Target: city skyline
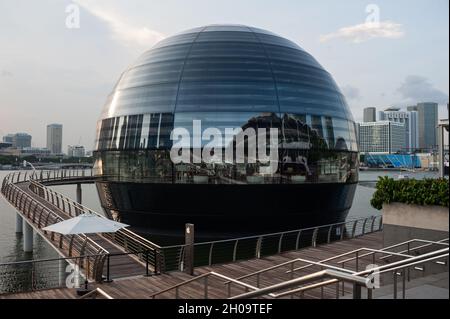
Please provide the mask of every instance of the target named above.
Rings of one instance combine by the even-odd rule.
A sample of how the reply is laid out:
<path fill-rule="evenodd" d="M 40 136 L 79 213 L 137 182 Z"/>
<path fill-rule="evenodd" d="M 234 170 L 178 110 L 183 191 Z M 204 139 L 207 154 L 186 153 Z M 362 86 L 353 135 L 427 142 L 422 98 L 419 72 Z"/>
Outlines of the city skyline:
<path fill-rule="evenodd" d="M 0 35 L 6 39 L 0 46 L 3 58 L 0 67 L 0 135 L 16 132 L 26 132 L 33 136 L 32 146 L 45 146 L 46 125 L 53 122 L 64 124 L 64 145 L 83 144 L 88 150 L 93 148 L 97 120 L 107 96 L 111 91 L 121 72 L 127 65 L 159 40 L 192 27 L 225 22 L 250 25 L 271 30 L 296 42 L 313 55 L 332 74 L 345 95 L 357 122 L 362 120 L 363 108 L 370 106 L 381 108 L 392 106 L 405 107 L 422 102 L 436 102 L 440 104 L 440 119 L 447 114 L 448 88 L 448 1 L 415 1 L 413 6 L 410 1 L 379 1 L 375 3 L 379 9 L 380 27 L 373 29 L 364 24 L 371 13 L 366 11 L 369 1 L 350 1 L 343 6 L 331 1 L 323 1 L 318 4 L 311 1 L 296 2 L 292 1 L 268 2 L 262 6 L 254 0 L 238 5 L 241 10 L 235 10 L 233 3 L 220 1 L 210 4 L 201 0 L 188 6 L 179 1 L 149 4 L 143 1 L 126 2 L 122 1 L 71 1 L 30 3 L 25 1 L 4 2 L 0 3 Z M 80 29 L 68 29 L 65 25 L 67 5 L 75 3 L 80 7 Z M 256 4 L 266 13 L 258 16 L 250 14 Z M 20 52 L 36 52 L 32 56 Z"/>

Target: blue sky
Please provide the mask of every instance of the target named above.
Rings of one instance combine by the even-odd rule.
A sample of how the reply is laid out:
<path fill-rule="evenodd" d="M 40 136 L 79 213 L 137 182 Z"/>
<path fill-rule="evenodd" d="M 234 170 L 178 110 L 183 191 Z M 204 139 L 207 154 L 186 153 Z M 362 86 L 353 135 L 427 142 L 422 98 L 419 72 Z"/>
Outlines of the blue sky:
<path fill-rule="evenodd" d="M 244 24 L 266 29 L 293 40 L 309 52 L 331 73 L 346 96 L 356 120 L 361 120 L 363 107 L 372 106 L 383 109 L 393 105 L 402 106 L 432 100 L 443 104 L 448 101 L 449 73 L 449 0 L 397 0 L 393 1 L 333 0 L 239 0 L 192 0 L 188 1 L 174 0 L 74 0 L 43 0 L 39 1 L 15 0 L 0 0 L 0 135 L 23 130 L 33 135 L 33 146 L 45 146 L 45 124 L 56 122 L 64 124 L 64 145 L 82 143 L 89 149 L 93 146 L 96 121 L 107 95 L 125 67 L 160 39 L 190 28 L 208 24 L 229 23 Z M 66 6 L 74 3 L 80 7 L 80 29 L 68 29 L 65 24 L 67 16 Z M 366 7 L 373 3 L 379 10 L 379 24 L 368 28 L 365 19 L 373 17 L 366 12 Z M 441 112 L 443 117 L 445 108 L 442 104 Z"/>

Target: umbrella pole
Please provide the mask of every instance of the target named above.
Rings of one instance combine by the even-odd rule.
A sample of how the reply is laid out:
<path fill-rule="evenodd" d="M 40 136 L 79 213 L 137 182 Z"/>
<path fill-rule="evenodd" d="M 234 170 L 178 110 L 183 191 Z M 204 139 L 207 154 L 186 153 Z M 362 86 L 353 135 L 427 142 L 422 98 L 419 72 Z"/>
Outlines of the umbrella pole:
<path fill-rule="evenodd" d="M 88 288 L 88 284 L 89 268 L 90 264 L 89 263 L 89 256 L 87 256 L 83 257 L 87 259 L 86 262 L 85 275 L 84 288 L 82 288 L 77 290 L 77 294 L 80 296 L 82 296 L 86 294 L 91 291 Z M 87 239 L 88 239 L 87 235 L 85 233 L 85 243 L 87 243 Z M 85 253 L 84 253 L 85 255 L 87 254 Z"/>

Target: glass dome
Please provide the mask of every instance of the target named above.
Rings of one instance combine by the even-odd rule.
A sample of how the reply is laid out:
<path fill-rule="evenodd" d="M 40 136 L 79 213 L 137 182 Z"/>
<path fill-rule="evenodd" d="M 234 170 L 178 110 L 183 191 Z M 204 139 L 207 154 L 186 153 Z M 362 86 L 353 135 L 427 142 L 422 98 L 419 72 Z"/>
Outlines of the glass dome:
<path fill-rule="evenodd" d="M 224 194 L 218 185 L 232 186 L 225 190 L 245 209 L 246 192 L 245 185 L 283 187 L 283 192 L 294 198 L 280 200 L 280 208 L 291 212 L 298 209 L 295 196 L 301 191 L 307 196 L 315 196 L 310 185 L 321 184 L 324 197 L 333 197 L 333 203 L 325 201 L 322 207 L 304 206 L 308 214 L 314 214 L 325 205 L 329 221 L 341 219 L 347 213 L 351 203 L 358 178 L 358 157 L 355 124 L 344 97 L 330 74 L 308 53 L 296 44 L 265 30 L 239 25 L 213 25 L 193 29 L 165 39 L 146 52 L 124 71 L 105 104 L 97 128 L 95 173 L 98 178 L 98 187 L 103 207 L 111 212 L 167 212 L 185 212 L 193 209 L 171 201 L 159 202 L 155 197 L 160 196 L 164 185 L 173 185 L 166 193 L 173 191 L 172 196 L 181 196 L 177 185 L 193 185 L 182 192 L 195 192 L 195 187 L 216 185 L 201 190 L 210 200 L 207 205 L 196 205 L 196 212 L 205 212 Z M 193 134 L 193 120 L 200 120 L 203 128 L 214 127 L 232 141 L 236 136 L 226 136 L 226 128 L 274 128 L 278 130 L 279 161 L 275 173 L 263 173 L 264 163 L 242 163 L 233 162 L 188 164 L 184 163 L 174 164 L 170 157 L 172 145 L 171 134 L 175 128 L 184 128 Z M 127 193 L 130 186 L 137 193 L 147 186 L 148 193 L 138 195 L 153 198 L 146 201 Z M 252 194 L 270 194 L 278 189 L 252 188 Z M 218 215 L 234 209 L 224 204 Z M 333 219 L 327 211 L 337 211 Z M 348 186 L 339 188 L 330 185 Z"/>

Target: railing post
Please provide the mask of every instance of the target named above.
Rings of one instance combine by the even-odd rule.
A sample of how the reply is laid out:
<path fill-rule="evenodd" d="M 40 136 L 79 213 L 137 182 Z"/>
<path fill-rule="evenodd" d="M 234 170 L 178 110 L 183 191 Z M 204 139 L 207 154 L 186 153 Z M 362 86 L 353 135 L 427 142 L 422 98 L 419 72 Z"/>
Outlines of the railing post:
<path fill-rule="evenodd" d="M 353 286 L 353 299 L 361 299 L 361 285 L 357 283 L 354 283 Z"/>
<path fill-rule="evenodd" d="M 317 238 L 318 228 L 315 228 L 312 235 L 312 241 L 311 243 L 312 247 L 316 247 L 316 242 Z"/>
<path fill-rule="evenodd" d="M 108 283 L 112 282 L 111 278 L 110 277 L 110 254 L 107 254 L 107 273 L 105 282 Z"/>
<path fill-rule="evenodd" d="M 397 299 L 397 274 L 395 269 L 393 272 L 393 290 L 394 288 L 393 295 L 394 299 Z"/>
<path fill-rule="evenodd" d="M 255 254 L 255 258 L 260 259 L 261 257 L 261 248 L 262 240 L 262 236 L 258 238 L 256 245 Z"/>
<path fill-rule="evenodd" d="M 239 240 L 238 238 L 235 242 L 233 250 L 233 262 L 237 261 L 236 260 L 237 253 L 237 249 L 239 241 Z"/>
<path fill-rule="evenodd" d="M 299 243 L 301 235 L 301 232 L 303 231 L 300 230 L 297 235 L 296 242 L 296 250 L 300 249 L 299 248 Z"/>
<path fill-rule="evenodd" d="M 211 242 L 209 253 L 208 265 L 211 266 L 212 264 L 212 254 L 214 246 L 214 241 L 212 244 Z M 234 262 L 234 257 L 233 260 Z"/>
<path fill-rule="evenodd" d="M 145 276 L 148 277 L 150 276 L 149 271 L 149 251 L 147 248 L 145 251 L 146 268 L 146 272 Z M 155 264 L 155 268 L 156 270 L 156 266 Z M 155 260 L 156 262 L 156 259 Z"/>
<path fill-rule="evenodd" d="M 284 234 L 283 232 L 280 236 L 279 241 L 278 248 L 278 252 L 280 255 L 282 248 L 282 242 L 284 235 Z"/>
<path fill-rule="evenodd" d="M 375 224 L 376 218 L 374 215 L 372 218 L 371 231 L 372 234 L 374 231 L 374 226 Z"/>
<path fill-rule="evenodd" d="M 333 227 L 334 226 L 330 226 L 327 237 L 327 243 L 330 243 L 331 241 L 331 235 Z"/>
<path fill-rule="evenodd" d="M 354 238 L 355 237 L 357 222 L 358 224 L 358 220 L 355 220 L 352 228 L 351 238 Z"/>
<path fill-rule="evenodd" d="M 365 233 L 365 228 L 367 220 L 367 218 L 365 219 L 364 220 L 362 228 L 362 234 L 360 235 L 364 235 Z"/>

